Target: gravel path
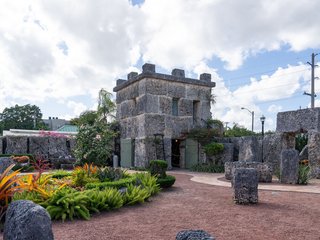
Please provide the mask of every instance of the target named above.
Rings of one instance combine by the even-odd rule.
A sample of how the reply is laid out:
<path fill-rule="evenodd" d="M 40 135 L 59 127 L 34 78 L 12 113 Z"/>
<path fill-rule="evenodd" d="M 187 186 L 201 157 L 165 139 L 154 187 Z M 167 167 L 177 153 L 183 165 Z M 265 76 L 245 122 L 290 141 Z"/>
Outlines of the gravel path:
<path fill-rule="evenodd" d="M 191 176 L 180 174 L 174 174 L 177 178 L 175 185 L 170 189 L 163 191 L 149 202 L 141 205 L 121 208 L 117 211 L 102 213 L 98 215 L 94 215 L 90 221 L 78 220 L 64 223 L 54 222 L 53 227 L 54 235 L 56 240 L 74 239 L 79 240 L 120 239 L 140 240 L 144 239 L 151 240 L 167 240 L 174 239 L 178 231 L 186 229 L 202 229 L 208 232 L 220 240 L 238 239 L 248 240 L 271 239 L 282 240 L 297 239 L 320 240 L 320 194 L 269 191 L 259 190 L 259 204 L 244 206 L 235 205 L 232 200 L 232 188 L 214 186 L 190 181 Z"/>

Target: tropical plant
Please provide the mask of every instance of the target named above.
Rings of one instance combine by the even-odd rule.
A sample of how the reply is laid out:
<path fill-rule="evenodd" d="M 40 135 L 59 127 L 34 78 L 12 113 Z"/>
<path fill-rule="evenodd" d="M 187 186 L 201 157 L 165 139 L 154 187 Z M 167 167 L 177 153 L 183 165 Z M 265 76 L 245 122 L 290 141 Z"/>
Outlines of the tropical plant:
<path fill-rule="evenodd" d="M 89 190 L 85 191 L 84 193 L 89 197 L 88 208 L 91 212 L 98 212 L 104 210 L 108 210 L 117 209 L 123 206 L 123 200 L 121 194 L 117 189 L 111 188 L 107 188 L 101 191 L 97 189 Z"/>
<path fill-rule="evenodd" d="M 67 219 L 73 220 L 75 217 L 84 219 L 89 220 L 90 218 L 90 213 L 87 207 L 90 200 L 88 196 L 82 192 L 79 192 L 73 189 L 69 188 L 63 188 L 58 191 L 47 201 L 44 204 L 52 219 L 61 219 L 63 222 Z"/>
<path fill-rule="evenodd" d="M 164 177 L 166 176 L 166 172 L 168 165 L 166 161 L 162 160 L 154 160 L 150 161 L 149 169 L 152 176 L 153 175 L 159 177 Z"/>
<path fill-rule="evenodd" d="M 310 177 L 309 175 L 310 171 L 310 169 L 309 165 L 305 164 L 301 164 L 299 165 L 298 176 L 298 182 L 296 183 L 303 185 L 307 185 Z"/>
<path fill-rule="evenodd" d="M 80 128 L 76 138 L 76 142 L 75 155 L 80 162 L 80 164 L 93 163 L 98 166 L 103 166 L 107 165 L 107 160 L 110 158 L 113 144 L 113 140 L 116 135 L 116 133 L 111 130 L 108 125 L 100 123 L 96 123 L 93 125 L 82 125 Z"/>
<path fill-rule="evenodd" d="M 2 210 L 6 209 L 14 194 L 15 193 L 23 190 L 23 188 L 21 185 L 21 181 L 18 175 L 21 172 L 18 170 L 11 172 L 11 171 L 14 166 L 14 163 L 7 168 L 5 170 L 0 176 L 0 205 Z"/>
<path fill-rule="evenodd" d="M 149 173 L 137 173 L 133 176 L 136 178 L 136 185 L 138 185 L 145 189 L 149 192 L 151 196 L 156 194 L 160 191 L 160 187 L 158 183 L 157 182 L 158 178 L 153 176 Z"/>
<path fill-rule="evenodd" d="M 82 170 L 87 173 L 87 176 L 94 176 L 96 175 L 98 171 L 98 167 L 96 166 L 92 163 L 90 165 L 87 163 L 86 163 L 82 166 L 78 166 L 73 170 L 76 171 L 80 171 Z"/>
<path fill-rule="evenodd" d="M 111 100 L 112 94 L 105 90 L 106 89 L 102 89 L 99 91 L 98 106 L 98 110 L 97 110 L 99 121 L 101 121 L 106 124 L 108 121 L 108 117 L 110 118 L 114 118 L 114 114 L 113 114 L 116 108 L 116 107 L 115 103 Z"/>
<path fill-rule="evenodd" d="M 127 187 L 126 191 L 123 196 L 124 202 L 124 204 L 128 205 L 132 205 L 137 203 L 141 203 L 143 202 L 151 196 L 150 192 L 146 189 L 141 187 L 142 186 L 135 186 L 131 184 Z"/>
<path fill-rule="evenodd" d="M 212 156 L 222 153 L 224 149 L 224 145 L 221 143 L 211 142 L 213 143 L 210 143 L 204 146 L 204 150 L 205 152 L 208 156 Z"/>
<path fill-rule="evenodd" d="M 128 176 L 126 173 L 126 170 L 123 170 L 119 168 L 104 167 L 106 168 L 99 168 L 97 172 L 97 177 L 99 178 L 100 182 L 111 181 L 116 181 Z"/>
<path fill-rule="evenodd" d="M 297 134 L 295 138 L 295 149 L 299 151 L 300 152 L 301 152 L 303 148 L 307 145 L 308 141 L 308 135 L 306 134 L 301 133 L 303 134 Z"/>
<path fill-rule="evenodd" d="M 128 178 L 123 178 L 117 181 L 109 182 L 94 182 L 88 183 L 85 185 L 85 189 L 91 189 L 98 188 L 101 190 L 108 188 L 114 188 L 118 189 L 126 187 L 129 185 L 134 183 L 135 182 L 135 178 L 133 177 L 126 177 Z"/>

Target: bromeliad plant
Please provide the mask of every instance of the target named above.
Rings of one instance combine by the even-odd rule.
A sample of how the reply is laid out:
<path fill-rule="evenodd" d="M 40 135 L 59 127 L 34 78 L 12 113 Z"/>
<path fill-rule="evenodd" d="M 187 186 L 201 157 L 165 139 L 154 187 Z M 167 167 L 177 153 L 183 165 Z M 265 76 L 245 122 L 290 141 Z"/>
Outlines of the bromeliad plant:
<path fill-rule="evenodd" d="M 14 194 L 23 190 L 23 188 L 21 185 L 21 181 L 18 175 L 21 172 L 18 170 L 11 172 L 12 168 L 16 165 L 12 164 L 0 175 L 0 221 L 4 215 L 9 203 L 11 200 Z"/>

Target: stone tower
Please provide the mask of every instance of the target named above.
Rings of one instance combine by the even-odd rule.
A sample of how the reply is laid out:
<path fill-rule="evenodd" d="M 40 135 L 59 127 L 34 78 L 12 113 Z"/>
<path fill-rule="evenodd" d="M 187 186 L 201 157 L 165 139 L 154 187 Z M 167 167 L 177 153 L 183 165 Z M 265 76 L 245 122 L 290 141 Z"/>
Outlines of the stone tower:
<path fill-rule="evenodd" d="M 115 88 L 117 108 L 117 119 L 120 123 L 121 133 L 121 166 L 126 167 L 135 166 L 142 167 L 147 166 L 150 160 L 157 159 L 165 159 L 170 167 L 175 164 L 180 167 L 185 167 L 183 162 L 185 153 L 181 151 L 185 144 L 185 135 L 188 131 L 196 126 L 203 126 L 206 120 L 211 118 L 211 89 L 215 87 L 215 83 L 211 81 L 211 75 L 206 73 L 200 74 L 200 80 L 196 79 L 186 78 L 184 70 L 178 69 L 173 69 L 171 75 L 156 73 L 154 64 L 143 64 L 141 74 L 134 72 L 129 73 L 127 80 L 119 79 Z"/>

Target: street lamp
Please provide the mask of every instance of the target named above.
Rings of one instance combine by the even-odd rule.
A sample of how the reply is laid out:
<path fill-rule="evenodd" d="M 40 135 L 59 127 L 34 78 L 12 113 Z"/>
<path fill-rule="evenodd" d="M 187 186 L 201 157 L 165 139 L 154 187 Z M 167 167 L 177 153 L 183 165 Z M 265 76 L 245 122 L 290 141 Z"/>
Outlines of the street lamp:
<path fill-rule="evenodd" d="M 264 125 L 265 119 L 266 119 L 264 115 L 263 114 L 260 118 L 260 120 L 262 124 L 262 136 L 264 136 Z"/>
<path fill-rule="evenodd" d="M 252 118 L 252 130 L 251 130 L 253 133 L 254 129 L 254 111 L 252 111 L 246 108 L 242 107 L 241 106 L 241 110 L 245 110 L 244 109 L 246 110 L 251 114 Z"/>

